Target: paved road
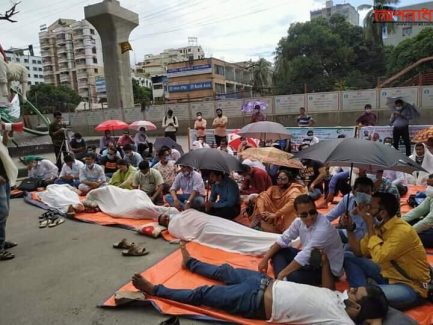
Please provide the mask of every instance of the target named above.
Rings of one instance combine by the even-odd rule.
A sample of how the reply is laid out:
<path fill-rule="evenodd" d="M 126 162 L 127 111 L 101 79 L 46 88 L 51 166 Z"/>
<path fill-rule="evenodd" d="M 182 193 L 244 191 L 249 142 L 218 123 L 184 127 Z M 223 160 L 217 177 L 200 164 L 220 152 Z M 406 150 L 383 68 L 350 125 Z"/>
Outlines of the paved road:
<path fill-rule="evenodd" d="M 111 324 L 156 324 L 168 318 L 159 314 L 151 307 L 133 307 L 111 310 L 96 307 L 129 280 L 132 274 L 146 269 L 177 248 L 161 239 L 154 239 L 138 235 L 131 231 L 112 227 L 106 227 L 67 220 L 64 224 L 54 228 L 38 229 L 38 218 L 43 211 L 29 205 L 21 199 L 12 199 L 11 204 L 11 215 L 7 224 L 7 239 L 17 241 L 20 245 L 11 250 L 17 256 L 13 260 L 0 262 L 0 324 L 4 325 L 45 324 L 90 324 L 94 325 Z M 114 242 L 125 237 L 137 243 L 142 243 L 151 253 L 144 257 L 123 257 L 120 252 L 111 247 Z M 201 324 L 198 322 L 182 319 L 180 324 Z"/>

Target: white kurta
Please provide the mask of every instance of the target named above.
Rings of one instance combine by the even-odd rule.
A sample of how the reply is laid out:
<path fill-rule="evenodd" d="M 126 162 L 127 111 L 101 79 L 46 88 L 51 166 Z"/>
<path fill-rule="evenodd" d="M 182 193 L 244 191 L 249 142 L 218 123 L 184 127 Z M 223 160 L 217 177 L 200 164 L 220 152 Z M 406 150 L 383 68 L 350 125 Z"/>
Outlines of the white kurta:
<path fill-rule="evenodd" d="M 86 199 L 97 203 L 100 210 L 108 215 L 112 217 L 118 217 L 138 219 L 152 219 L 157 217 L 161 214 L 169 214 L 178 213 L 177 209 L 170 207 L 158 206 L 153 203 L 146 193 L 140 190 L 132 190 L 124 189 L 114 186 L 109 185 L 104 187 L 98 188 L 91 191 L 87 194 Z"/>
<path fill-rule="evenodd" d="M 232 221 L 210 215 L 191 209 L 172 216 L 171 217 L 168 229 L 171 235 L 179 239 L 196 242 L 211 247 L 221 249 L 225 251 L 251 255 L 263 255 L 275 242 L 279 238 L 278 234 L 264 232 L 253 229 Z"/>
<path fill-rule="evenodd" d="M 420 185 L 426 185 L 427 180 L 429 176 L 429 175 L 433 173 L 433 154 L 431 154 L 429 150 L 425 144 L 423 144 L 425 153 L 424 152 L 424 157 L 423 161 L 421 165 L 424 169 L 428 171 L 428 173 L 420 171 L 417 171 L 412 174 L 412 176 L 408 176 L 408 182 L 413 184 Z M 416 151 L 415 146 L 412 154 L 409 158 L 413 159 L 412 160 L 416 161 Z"/>
<path fill-rule="evenodd" d="M 80 199 L 77 193 L 73 190 L 74 188 L 67 184 L 57 185 L 59 184 L 52 184 L 47 186 L 46 191 L 38 193 L 38 195 L 41 201 L 50 207 L 57 209 L 63 212 L 67 212 L 69 205 L 77 205 L 81 204 Z"/>

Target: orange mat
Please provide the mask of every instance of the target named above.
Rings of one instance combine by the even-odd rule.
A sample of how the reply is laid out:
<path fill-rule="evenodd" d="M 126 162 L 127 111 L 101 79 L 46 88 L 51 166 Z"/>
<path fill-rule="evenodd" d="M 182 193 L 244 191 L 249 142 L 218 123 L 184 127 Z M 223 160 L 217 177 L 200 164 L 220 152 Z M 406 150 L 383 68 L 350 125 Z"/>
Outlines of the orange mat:
<path fill-rule="evenodd" d="M 170 288 L 194 288 L 203 285 L 212 285 L 216 282 L 190 272 L 181 268 L 181 256 L 180 249 L 176 251 L 142 273 L 144 277 L 153 283 L 158 284 L 163 284 Z M 264 321 L 246 319 L 241 317 L 237 317 L 223 312 L 206 307 L 192 306 L 169 300 L 155 297 L 152 297 L 148 299 L 161 313 L 172 315 L 182 315 L 190 317 L 208 318 L 240 324 L 270 324 Z M 234 267 L 238 267 L 256 270 L 261 257 L 255 257 L 226 252 L 213 248 L 206 247 L 199 244 L 191 242 L 187 244 L 188 249 L 192 256 L 209 263 L 214 264 L 228 263 Z M 406 313 L 411 317 L 415 319 L 422 325 L 429 325 L 433 323 L 433 304 L 426 304 L 426 305 L 412 309 Z M 102 307 L 118 307 L 113 296 L 103 303 Z M 118 290 L 123 291 L 137 291 L 130 282 Z M 337 286 L 338 290 L 344 290 L 347 286 L 347 282 L 339 282 Z M 429 256 L 430 263 L 433 264 L 433 256 Z"/>
<path fill-rule="evenodd" d="M 74 219 L 85 222 L 98 224 L 104 226 L 116 226 L 127 229 L 132 230 L 136 230 L 136 229 L 153 222 L 156 220 L 150 219 L 142 219 L 120 218 L 114 218 L 102 212 L 98 212 L 96 213 L 77 213 L 74 218 Z"/>

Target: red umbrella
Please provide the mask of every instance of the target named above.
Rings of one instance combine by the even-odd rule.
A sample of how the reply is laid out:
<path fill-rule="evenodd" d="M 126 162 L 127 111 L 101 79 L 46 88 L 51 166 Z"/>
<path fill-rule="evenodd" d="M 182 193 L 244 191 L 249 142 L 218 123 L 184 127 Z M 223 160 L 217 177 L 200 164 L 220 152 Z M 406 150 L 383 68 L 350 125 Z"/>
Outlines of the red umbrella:
<path fill-rule="evenodd" d="M 229 140 L 228 144 L 233 150 L 237 151 L 239 147 L 241 144 L 241 136 L 238 135 L 234 133 L 228 135 Z M 258 142 L 256 139 L 250 138 L 246 138 L 248 145 L 254 148 L 257 148 L 258 146 Z"/>
<path fill-rule="evenodd" d="M 138 130 L 142 127 L 143 127 L 148 131 L 156 130 L 157 128 L 153 123 L 149 121 L 142 120 L 140 121 L 136 121 L 130 124 L 129 127 L 131 129 Z"/>
<path fill-rule="evenodd" d="M 98 131 L 111 131 L 128 129 L 128 124 L 122 121 L 118 120 L 109 120 L 105 121 L 96 126 L 95 130 Z"/>

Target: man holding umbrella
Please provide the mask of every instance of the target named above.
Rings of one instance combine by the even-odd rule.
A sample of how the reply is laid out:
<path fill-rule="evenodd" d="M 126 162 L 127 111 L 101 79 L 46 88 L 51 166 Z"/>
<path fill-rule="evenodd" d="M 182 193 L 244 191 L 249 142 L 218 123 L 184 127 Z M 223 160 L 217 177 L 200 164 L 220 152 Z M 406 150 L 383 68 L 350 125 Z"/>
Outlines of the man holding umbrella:
<path fill-rule="evenodd" d="M 395 106 L 391 115 L 390 123 L 393 128 L 393 145 L 398 151 L 399 147 L 400 138 L 403 138 L 404 144 L 405 144 L 406 156 L 411 156 L 411 142 L 409 134 L 409 123 L 413 116 L 411 108 L 409 104 L 405 104 L 402 99 L 397 99 L 395 102 Z"/>

